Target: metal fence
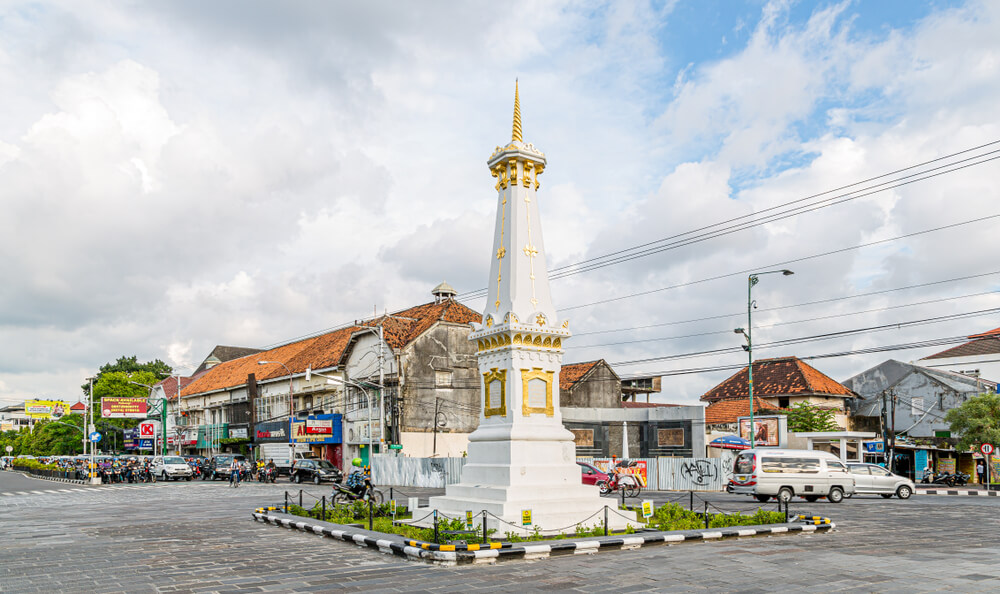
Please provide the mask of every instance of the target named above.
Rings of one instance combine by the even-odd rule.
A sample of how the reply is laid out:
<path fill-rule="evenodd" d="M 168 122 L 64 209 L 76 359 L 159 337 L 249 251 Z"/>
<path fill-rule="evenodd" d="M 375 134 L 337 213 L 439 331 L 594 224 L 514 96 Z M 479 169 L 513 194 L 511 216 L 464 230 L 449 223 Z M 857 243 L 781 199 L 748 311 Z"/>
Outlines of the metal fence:
<path fill-rule="evenodd" d="M 647 488 L 658 490 L 697 491 L 723 491 L 731 476 L 734 456 L 731 452 L 723 452 L 723 458 L 633 458 L 632 460 L 645 462 Z M 374 484 L 436 488 L 461 482 L 462 470 L 468 458 L 459 457 L 443 458 L 424 458 L 375 455 L 372 459 L 372 471 Z M 610 459 L 579 457 L 579 461 L 592 463 L 596 460 L 605 461 Z"/>
<path fill-rule="evenodd" d="M 467 458 L 459 457 L 425 458 L 388 456 L 374 455 L 372 459 L 372 476 L 374 484 L 381 485 L 410 486 L 415 487 L 443 488 L 448 484 L 460 483 L 462 470 Z"/>

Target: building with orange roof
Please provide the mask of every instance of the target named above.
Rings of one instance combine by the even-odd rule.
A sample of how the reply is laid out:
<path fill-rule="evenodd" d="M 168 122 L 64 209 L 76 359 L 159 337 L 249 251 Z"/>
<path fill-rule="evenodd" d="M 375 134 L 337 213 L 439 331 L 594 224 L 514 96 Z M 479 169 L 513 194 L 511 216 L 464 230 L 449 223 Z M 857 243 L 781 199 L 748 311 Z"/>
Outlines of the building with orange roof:
<path fill-rule="evenodd" d="M 1000 378 L 1000 327 L 991 330 L 967 336 L 968 341 L 958 345 L 920 359 L 916 363 L 921 366 L 960 373 L 972 377 L 991 378 L 995 379 Z"/>
<path fill-rule="evenodd" d="M 857 396 L 850 389 L 796 357 L 784 357 L 753 361 L 754 399 L 759 398 L 768 405 L 776 409 L 785 409 L 802 402 L 833 410 L 837 424 L 844 428 L 848 428 L 848 400 Z M 748 371 L 746 367 L 704 394 L 700 399 L 709 404 L 725 400 L 749 400 Z M 749 404 L 745 411 L 749 414 Z"/>
<path fill-rule="evenodd" d="M 470 322 L 479 322 L 480 315 L 454 299 L 454 290 L 443 284 L 434 290 L 434 301 L 264 350 L 257 350 L 230 360 L 204 365 L 204 370 L 182 384 L 178 413 L 191 428 L 183 442 L 188 451 L 211 454 L 224 448 L 247 427 L 247 444 L 295 442 L 297 449 L 329 460 L 339 466 L 356 456 L 367 460 L 369 442 L 377 452 L 391 444 L 401 445 L 405 454 L 419 455 L 445 455 L 461 455 L 465 437 L 478 424 L 479 388 L 475 345 L 469 342 Z M 337 421 L 338 429 L 329 434 L 312 434 L 311 420 Z"/>

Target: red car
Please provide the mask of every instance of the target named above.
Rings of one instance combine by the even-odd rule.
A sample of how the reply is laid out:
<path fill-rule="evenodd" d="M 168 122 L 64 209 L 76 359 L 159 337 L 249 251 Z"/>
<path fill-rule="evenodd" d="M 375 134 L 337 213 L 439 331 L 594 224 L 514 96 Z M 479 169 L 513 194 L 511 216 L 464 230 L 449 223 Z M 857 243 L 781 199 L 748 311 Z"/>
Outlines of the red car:
<path fill-rule="evenodd" d="M 576 463 L 580 466 L 582 475 L 582 483 L 588 485 L 595 485 L 600 481 L 607 481 L 609 477 L 607 474 L 591 464 L 579 461 Z"/>

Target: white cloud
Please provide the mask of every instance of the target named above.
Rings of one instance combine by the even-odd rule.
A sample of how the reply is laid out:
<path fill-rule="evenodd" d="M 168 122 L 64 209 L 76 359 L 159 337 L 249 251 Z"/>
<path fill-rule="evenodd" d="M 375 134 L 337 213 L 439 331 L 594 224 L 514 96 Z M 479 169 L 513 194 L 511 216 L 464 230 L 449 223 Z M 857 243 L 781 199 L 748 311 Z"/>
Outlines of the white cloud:
<path fill-rule="evenodd" d="M 674 4 L 614 3 L 593 6 L 531 1 L 502 11 L 455 3 L 289 5 L 174 2 L 149 6 L 8 5 L 0 11 L 0 84 L 6 103 L 0 118 L 0 250 L 12 256 L 0 262 L 0 372 L 0 401 L 37 394 L 74 396 L 87 372 L 126 353 L 192 367 L 216 344 L 258 346 L 316 331 L 378 311 L 421 303 L 442 279 L 464 292 L 485 286 L 495 198 L 485 159 L 510 133 L 512 80 L 520 76 L 525 135 L 548 155 L 540 202 L 552 267 L 685 232 L 1000 137 L 997 6 L 973 2 L 875 35 L 855 29 L 851 2 L 820 8 L 806 22 L 793 22 L 787 3 L 767 3 L 757 24 L 735 17 L 731 31 L 752 33 L 728 38 L 726 58 L 680 58 L 663 42 L 670 30 Z M 996 165 L 986 165 L 787 220 L 552 282 L 557 306 L 566 307 L 697 280 L 994 212 Z M 745 305 L 745 278 L 729 278 L 569 312 L 574 332 L 647 325 L 724 314 L 732 318 L 573 340 L 569 360 L 605 357 L 612 361 L 730 346 Z M 999 245 L 986 226 L 972 227 L 796 265 L 796 276 L 762 283 L 756 296 L 763 308 L 986 271 Z M 861 306 L 847 301 L 820 308 L 846 318 L 763 330 L 762 340 L 808 335 L 889 318 L 890 314 L 849 317 Z M 694 398 L 727 374 L 680 376 L 667 384 L 670 397 Z M 583 350 L 582 345 L 711 331 L 722 334 Z M 874 360 L 837 359 L 820 366 L 839 379 Z M 882 340 L 871 337 L 782 351 L 804 355 Z M 819 315 L 805 311 L 760 313 L 761 325 Z M 972 307 L 968 299 L 908 313 L 912 318 Z M 931 336 L 982 330 L 977 321 L 923 332 Z M 680 361 L 678 367 L 743 361 L 740 356 Z M 662 363 L 618 369 L 624 374 L 675 368 Z"/>

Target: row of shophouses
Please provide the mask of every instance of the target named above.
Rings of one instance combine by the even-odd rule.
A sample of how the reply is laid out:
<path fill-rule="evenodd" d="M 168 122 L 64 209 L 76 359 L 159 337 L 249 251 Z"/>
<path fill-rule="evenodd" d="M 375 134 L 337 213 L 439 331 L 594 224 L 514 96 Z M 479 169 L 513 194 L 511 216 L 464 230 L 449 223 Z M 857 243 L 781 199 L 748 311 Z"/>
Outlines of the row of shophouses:
<path fill-rule="evenodd" d="M 308 452 L 343 468 L 356 456 L 367 462 L 371 453 L 421 457 L 461 457 L 480 417 L 481 393 L 476 351 L 484 347 L 468 340 L 472 323 L 480 323 L 480 315 L 454 299 L 456 292 L 444 283 L 433 289 L 433 301 L 267 350 L 218 346 L 190 377 L 171 377 L 156 385 L 153 397 L 168 400 L 167 448 L 178 453 L 207 455 L 230 451 L 266 451 L 270 443 Z M 839 383 L 796 356 L 754 361 L 754 414 L 757 420 L 780 416 L 780 411 L 802 401 L 834 410 L 841 431 L 822 434 L 785 434 L 783 422 L 773 427 L 777 446 L 826 448 L 852 460 L 885 461 L 889 445 L 898 471 L 919 480 L 925 467 L 970 471 L 975 467 L 973 452 L 955 452 L 944 414 L 977 393 L 996 391 L 997 384 L 986 377 L 1000 377 L 1000 331 L 969 336 L 969 342 L 912 363 L 889 360 Z M 658 377 L 622 378 L 603 360 L 563 365 L 559 378 L 563 421 L 576 436 L 578 456 L 703 457 L 715 453 L 707 446 L 714 437 L 738 433 L 738 419 L 750 415 L 746 368 L 704 393 L 701 405 L 672 404 Z"/>

